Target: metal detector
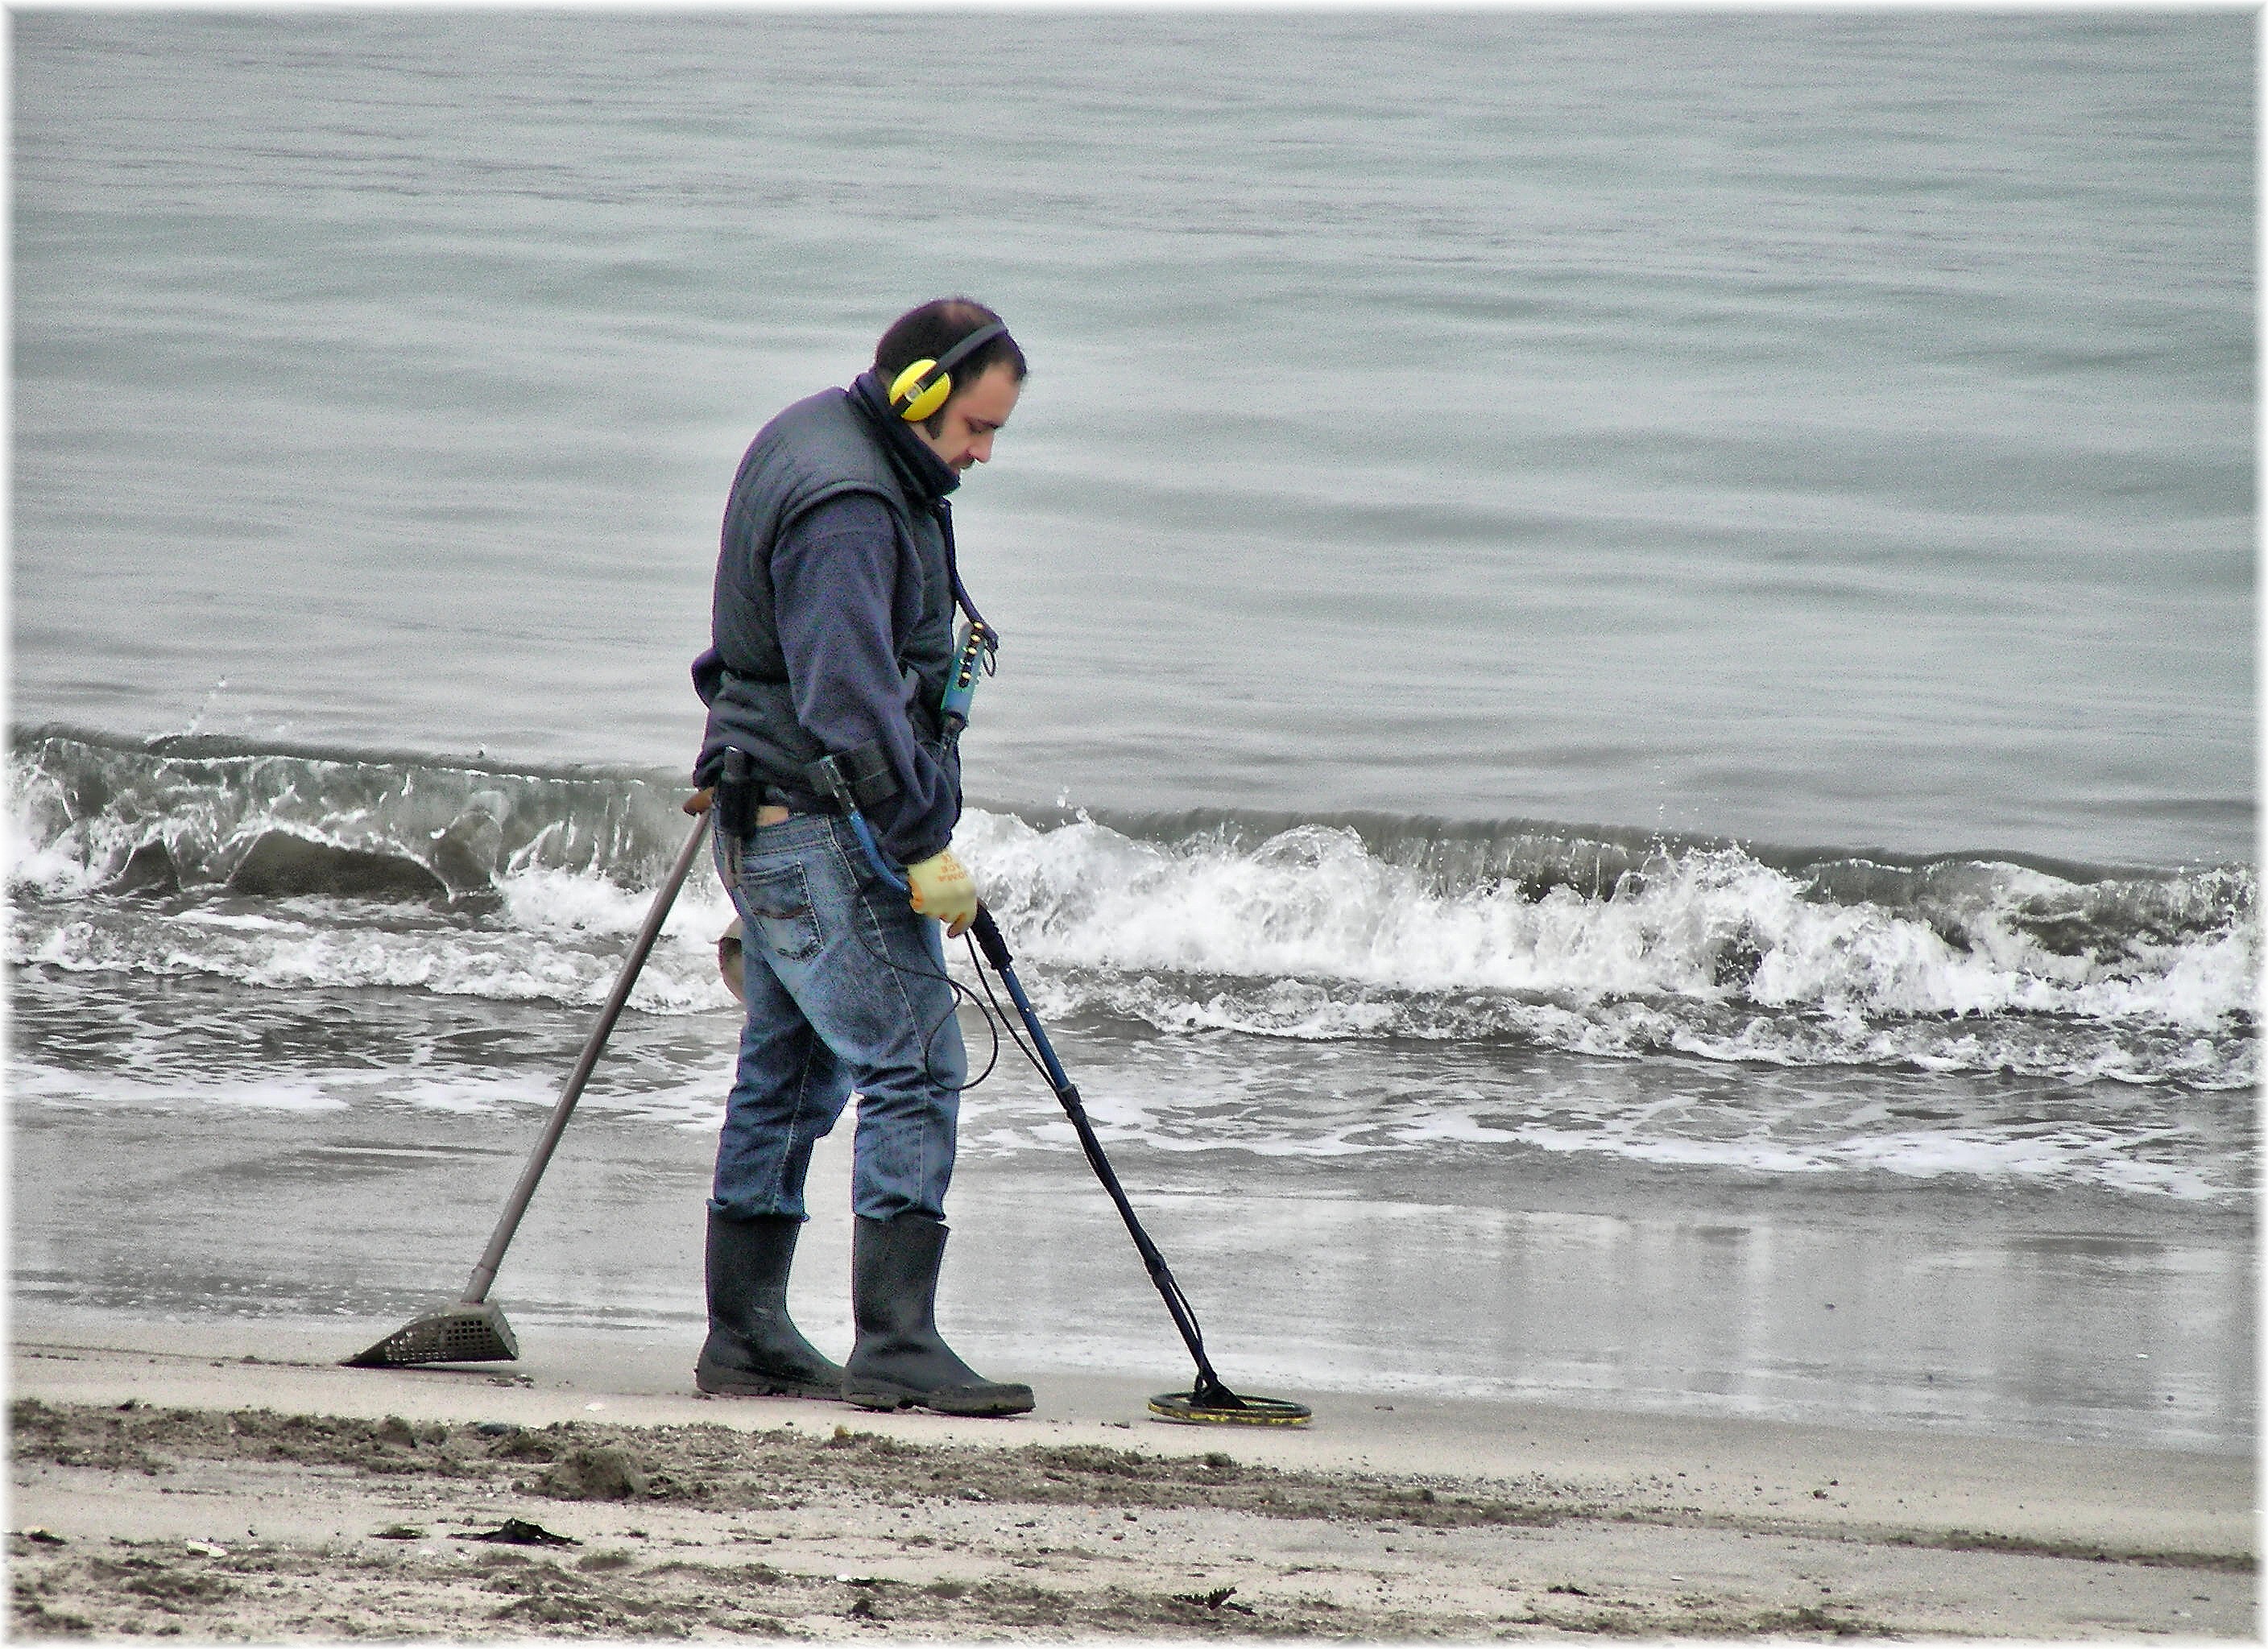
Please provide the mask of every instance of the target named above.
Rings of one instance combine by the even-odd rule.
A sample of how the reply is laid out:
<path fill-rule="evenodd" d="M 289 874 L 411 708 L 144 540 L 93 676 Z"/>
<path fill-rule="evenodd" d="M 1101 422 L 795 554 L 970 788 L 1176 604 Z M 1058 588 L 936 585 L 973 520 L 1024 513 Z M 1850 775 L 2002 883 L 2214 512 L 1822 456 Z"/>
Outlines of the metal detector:
<path fill-rule="evenodd" d="M 991 913 L 980 905 L 968 931 L 984 958 L 1004 983 L 1034 1046 L 1026 1051 L 1040 1067 L 1072 1126 L 1089 1164 L 1113 1202 L 1197 1366 L 1197 1378 L 1191 1390 L 1152 1396 L 1147 1405 L 1153 1417 L 1170 1423 L 1293 1426 L 1307 1424 L 1313 1412 L 1307 1406 L 1281 1399 L 1239 1395 L 1222 1383 L 1206 1355 L 1195 1313 L 1159 1249 L 1141 1225 L 1088 1119 L 1077 1088 L 1066 1074 L 1013 969 L 1012 954 Z M 842 808 L 869 864 L 885 882 L 904 893 L 909 886 L 884 856 L 848 784 L 829 755 L 807 769 Z"/>
<path fill-rule="evenodd" d="M 1220 1380 L 1208 1359 L 1193 1310 L 1158 1248 L 1142 1226 L 1094 1130 L 1076 1087 L 1064 1071 L 1012 967 L 1010 951 L 990 912 L 981 906 L 969 931 L 988 963 L 1000 977 L 1030 1037 L 1040 1064 L 1096 1175 L 1115 1204 L 1197 1367 L 1197 1378 L 1192 1390 L 1159 1395 L 1149 1399 L 1148 1409 L 1155 1417 L 1173 1423 L 1294 1426 L 1307 1424 L 1312 1416 L 1309 1407 L 1283 1399 L 1235 1395 Z"/>

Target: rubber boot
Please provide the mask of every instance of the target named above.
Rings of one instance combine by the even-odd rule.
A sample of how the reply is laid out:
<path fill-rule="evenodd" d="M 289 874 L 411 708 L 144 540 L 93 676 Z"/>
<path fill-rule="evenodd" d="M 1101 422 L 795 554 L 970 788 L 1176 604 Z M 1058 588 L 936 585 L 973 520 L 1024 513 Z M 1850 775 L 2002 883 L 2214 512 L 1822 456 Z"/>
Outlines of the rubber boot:
<path fill-rule="evenodd" d="M 955 1416 L 993 1417 L 1028 1412 L 1035 1405 L 1028 1385 L 987 1381 L 969 1368 L 942 1341 L 933 1321 L 935 1291 L 947 1232 L 940 1220 L 909 1212 L 885 1221 L 858 1217 L 854 1223 L 852 1276 L 857 1340 L 843 1374 L 843 1397 L 854 1405 L 877 1410 L 915 1406 Z"/>
<path fill-rule="evenodd" d="M 843 1370 L 812 1346 L 790 1321 L 784 1292 L 801 1222 L 791 1217 L 730 1218 L 711 1209 L 709 1217 L 705 1267 L 710 1330 L 696 1363 L 696 1381 L 700 1391 L 719 1395 L 838 1397 Z"/>

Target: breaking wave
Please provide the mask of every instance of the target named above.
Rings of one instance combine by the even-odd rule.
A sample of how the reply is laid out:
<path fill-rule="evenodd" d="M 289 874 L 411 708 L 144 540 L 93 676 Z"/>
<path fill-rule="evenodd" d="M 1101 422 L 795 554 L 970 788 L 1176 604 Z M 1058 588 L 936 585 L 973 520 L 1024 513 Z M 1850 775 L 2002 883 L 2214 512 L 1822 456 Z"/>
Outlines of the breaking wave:
<path fill-rule="evenodd" d="M 971 808 L 956 838 L 1017 948 L 1042 1011 L 1131 1020 L 1171 1032 L 1233 1031 L 1279 1038 L 1497 1041 L 1616 1057 L 1660 1052 L 1791 1067 L 1871 1065 L 2232 1089 L 2255 1080 L 2259 939 L 2253 867 L 2115 868 L 1982 853 L 1914 858 L 1513 821 L 1483 825 L 1361 813 L 1320 821 L 1245 814 L 1110 815 Z M 151 745 L 52 727 L 15 733 L 10 747 L 11 961 L 65 968 L 212 974 L 253 985 L 390 986 L 475 996 L 597 1002 L 686 828 L 676 776 L 615 769 L 507 769 L 416 755 L 246 745 L 211 738 Z M 711 878 L 696 878 L 632 1001 L 649 1012 L 723 1007 L 709 946 L 730 910 Z"/>

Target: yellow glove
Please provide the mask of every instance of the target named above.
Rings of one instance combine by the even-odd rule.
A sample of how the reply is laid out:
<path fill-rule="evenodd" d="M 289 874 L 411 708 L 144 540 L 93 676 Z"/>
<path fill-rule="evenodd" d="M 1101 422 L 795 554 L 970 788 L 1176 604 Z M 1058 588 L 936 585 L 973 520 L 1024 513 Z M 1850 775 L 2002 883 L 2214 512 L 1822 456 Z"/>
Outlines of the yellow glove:
<path fill-rule="evenodd" d="M 969 927 L 978 909 L 978 896 L 973 880 L 949 849 L 906 867 L 911 908 L 917 912 L 945 923 L 947 937 L 958 938 Z"/>

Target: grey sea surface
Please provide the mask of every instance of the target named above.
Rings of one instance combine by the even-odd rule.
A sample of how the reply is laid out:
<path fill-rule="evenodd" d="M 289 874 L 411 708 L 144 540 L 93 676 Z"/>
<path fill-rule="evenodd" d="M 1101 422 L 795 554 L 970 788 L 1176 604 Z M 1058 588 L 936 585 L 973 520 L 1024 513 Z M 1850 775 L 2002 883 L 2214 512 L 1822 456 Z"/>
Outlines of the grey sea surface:
<path fill-rule="evenodd" d="M 145 732 L 207 730 L 548 761 L 681 762 L 698 727 L 683 668 L 703 642 L 721 492 L 752 430 L 786 400 L 847 379 L 909 298 L 967 288 L 1011 316 L 1035 371 L 996 467 L 965 490 L 970 583 L 1008 639 L 973 764 L 1003 799 L 1528 816 L 1920 851 L 1999 848 L 2150 865 L 2249 856 L 2252 843 L 2253 21 L 2241 14 L 997 18 L 424 14 L 26 14 L 15 20 L 16 716 Z M 886 87 L 924 83 L 983 35 L 987 87 L 902 119 Z"/>
<path fill-rule="evenodd" d="M 2255 17 L 2242 12 L 612 13 L 22 11 L 11 17 L 13 312 L 10 852 L 14 1298 L 19 1311 L 388 1319 L 454 1285 L 675 846 L 722 496 L 747 439 L 784 402 L 855 373 L 887 320 L 921 298 L 966 290 L 1005 313 L 1034 367 L 996 458 L 956 498 L 964 571 L 1005 644 L 968 737 L 965 850 L 1230 1366 L 1258 1378 L 2243 1449 L 2253 1437 L 2257 1032 Z M 504 1280 L 534 1320 L 695 1329 L 699 1194 L 733 1031 L 707 953 L 725 904 L 705 876 L 688 891 Z M 951 1303 L 993 1364 L 1174 1367 L 1174 1345 L 1043 1093 L 1019 1067 L 968 1095 Z M 820 1270 L 841 1258 L 834 1210 L 812 1233 Z"/>

